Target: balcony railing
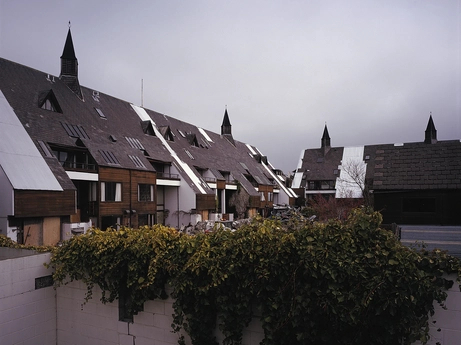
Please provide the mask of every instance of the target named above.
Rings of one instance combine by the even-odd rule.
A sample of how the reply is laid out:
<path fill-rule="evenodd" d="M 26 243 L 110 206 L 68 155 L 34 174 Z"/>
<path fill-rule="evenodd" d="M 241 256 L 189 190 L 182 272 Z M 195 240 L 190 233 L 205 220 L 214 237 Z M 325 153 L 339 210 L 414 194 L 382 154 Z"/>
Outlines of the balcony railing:
<path fill-rule="evenodd" d="M 180 179 L 180 178 L 179 174 L 173 174 L 165 172 L 157 172 L 157 178 L 172 179 Z"/>
<path fill-rule="evenodd" d="M 61 165 L 67 170 L 87 171 L 96 171 L 96 165 L 94 164 L 83 163 L 75 162 L 64 161 L 60 161 Z"/>

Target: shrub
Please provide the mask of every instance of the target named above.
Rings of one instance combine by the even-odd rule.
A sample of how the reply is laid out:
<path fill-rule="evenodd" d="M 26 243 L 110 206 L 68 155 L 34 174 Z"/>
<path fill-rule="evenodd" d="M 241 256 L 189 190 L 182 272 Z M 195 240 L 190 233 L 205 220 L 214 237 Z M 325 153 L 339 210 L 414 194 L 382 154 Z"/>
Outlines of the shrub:
<path fill-rule="evenodd" d="M 428 341 L 428 316 L 434 313 L 434 301 L 442 304 L 446 297 L 445 289 L 454 283 L 443 277 L 445 273 L 460 273 L 460 261 L 440 251 L 419 252 L 403 246 L 390 231 L 380 229 L 381 214 L 360 209 L 351 212 L 345 222 L 337 220 L 322 223 L 298 223 L 294 229 L 286 229 L 277 221 L 258 218 L 234 232 L 223 230 L 192 236 L 178 234 L 175 230 L 159 226 L 153 228 L 110 230 L 105 232 L 95 229 L 85 235 L 73 238 L 55 250 L 50 263 L 55 269 L 54 278 L 58 285 L 68 280 L 78 279 L 87 283 L 89 299 L 94 285 L 100 286 L 103 292 L 103 303 L 122 297 L 132 312 L 137 312 L 146 300 L 164 296 L 164 287 L 167 283 L 172 287 L 174 299 L 174 331 L 185 329 L 195 345 L 218 344 L 212 333 L 217 325 L 225 336 L 224 344 L 242 344 L 242 332 L 254 315 L 260 315 L 265 336 L 263 344 L 412 344 L 415 340 Z"/>

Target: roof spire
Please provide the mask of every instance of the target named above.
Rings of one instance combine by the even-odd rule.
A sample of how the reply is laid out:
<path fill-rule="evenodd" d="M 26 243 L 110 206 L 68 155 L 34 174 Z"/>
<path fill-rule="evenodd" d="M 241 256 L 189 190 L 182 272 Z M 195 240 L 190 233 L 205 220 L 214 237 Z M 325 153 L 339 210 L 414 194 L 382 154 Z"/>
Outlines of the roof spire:
<path fill-rule="evenodd" d="M 437 131 L 434 124 L 432 117 L 432 112 L 430 112 L 430 116 L 427 127 L 425 131 L 425 138 L 424 143 L 429 144 L 433 144 L 437 142 Z"/>
<path fill-rule="evenodd" d="M 227 104 L 225 107 L 225 111 L 223 121 L 221 127 L 221 135 L 225 136 L 235 147 L 235 144 L 232 135 L 232 126 L 230 122 L 227 109 Z"/>
<path fill-rule="evenodd" d="M 61 67 L 60 78 L 79 98 L 83 99 L 78 79 L 78 61 L 76 57 L 70 28 L 71 26 L 70 20 L 68 24 L 69 27 L 63 51 L 61 58 Z"/>
<path fill-rule="evenodd" d="M 330 150 L 331 146 L 331 142 L 327 127 L 326 123 L 325 121 L 325 125 L 323 133 L 321 140 L 321 146 L 324 155 Z"/>

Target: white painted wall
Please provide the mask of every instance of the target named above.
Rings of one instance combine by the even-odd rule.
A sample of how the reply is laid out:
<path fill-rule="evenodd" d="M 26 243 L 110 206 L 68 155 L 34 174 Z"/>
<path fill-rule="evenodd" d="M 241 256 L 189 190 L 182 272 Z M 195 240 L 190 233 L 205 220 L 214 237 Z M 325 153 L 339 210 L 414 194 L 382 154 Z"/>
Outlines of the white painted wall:
<path fill-rule="evenodd" d="M 172 332 L 171 325 L 173 321 L 173 299 L 147 301 L 144 305 L 144 310 L 135 315 L 132 323 L 118 321 L 118 303 L 104 305 L 99 301 L 101 294 L 99 287 L 95 289 L 92 299 L 86 304 L 82 305 L 86 288 L 84 284 L 75 281 L 57 289 L 57 345 L 64 345 L 151 345 L 174 345 L 178 343 L 179 335 Z M 244 333 L 243 345 L 258 345 L 263 338 L 263 333 L 259 321 L 255 318 Z M 214 333 L 221 344 L 224 338 L 219 330 Z M 185 335 L 187 345 L 191 344 L 190 339 Z"/>
<path fill-rule="evenodd" d="M 56 345 L 56 299 L 54 287 L 35 289 L 35 278 L 50 275 L 51 271 L 45 268 L 43 262 L 49 262 L 50 253 L 31 255 L 31 251 L 7 248 L 0 248 L 0 345 L 7 345 L 19 344 L 24 345 Z"/>
<path fill-rule="evenodd" d="M 14 201 L 14 194 L 13 188 L 0 164 L 0 233 L 11 238 L 16 241 L 17 240 L 16 233 L 14 233 L 8 229 L 8 216 L 13 215 Z"/>
<path fill-rule="evenodd" d="M 444 309 L 437 304 L 435 304 L 435 314 L 430 320 L 430 332 L 431 338 L 427 345 L 436 345 L 440 342 L 440 345 L 461 345 L 461 292 L 459 288 L 459 285 L 456 281 L 456 276 L 454 275 L 449 277 L 455 282 L 453 287 L 447 291 L 448 295 L 445 305 L 446 305 L 446 309 Z"/>

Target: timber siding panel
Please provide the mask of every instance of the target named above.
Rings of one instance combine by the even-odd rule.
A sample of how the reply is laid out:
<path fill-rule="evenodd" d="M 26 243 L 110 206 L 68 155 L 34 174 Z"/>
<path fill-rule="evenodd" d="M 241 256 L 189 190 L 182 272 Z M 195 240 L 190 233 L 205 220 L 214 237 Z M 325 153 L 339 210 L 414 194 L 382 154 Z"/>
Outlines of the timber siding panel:
<path fill-rule="evenodd" d="M 14 217 L 38 217 L 57 216 L 72 215 L 76 213 L 75 190 L 52 191 L 14 190 Z"/>
<path fill-rule="evenodd" d="M 197 210 L 201 211 L 204 210 L 215 210 L 216 206 L 215 195 L 205 194 L 198 194 L 200 195 L 196 195 L 196 204 Z"/>
<path fill-rule="evenodd" d="M 122 215 L 125 210 L 135 210 L 139 214 L 148 213 L 153 215 L 156 211 L 156 205 L 155 201 L 151 202 L 138 202 L 138 184 L 153 184 L 155 192 L 156 178 L 156 173 L 147 171 L 130 170 L 117 168 L 100 167 L 99 172 L 99 176 L 100 182 L 116 182 L 121 183 L 122 194 L 122 198 L 120 202 L 108 201 L 104 202 L 100 202 L 100 216 L 111 215 Z M 99 195 L 97 200 L 101 200 L 101 196 Z"/>
<path fill-rule="evenodd" d="M 156 187 L 156 173 L 147 171 L 137 171 L 133 170 L 131 177 L 131 187 L 132 209 L 136 210 L 138 214 L 155 214 L 156 210 L 156 199 L 155 195 Z M 154 186 L 154 201 L 139 201 L 138 190 L 138 184 L 146 184 Z"/>

